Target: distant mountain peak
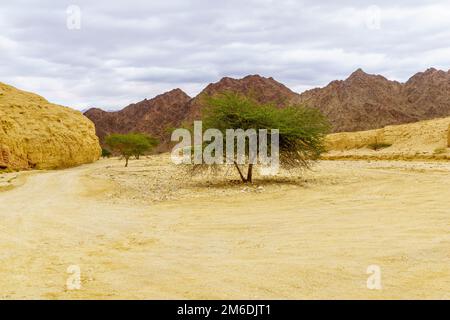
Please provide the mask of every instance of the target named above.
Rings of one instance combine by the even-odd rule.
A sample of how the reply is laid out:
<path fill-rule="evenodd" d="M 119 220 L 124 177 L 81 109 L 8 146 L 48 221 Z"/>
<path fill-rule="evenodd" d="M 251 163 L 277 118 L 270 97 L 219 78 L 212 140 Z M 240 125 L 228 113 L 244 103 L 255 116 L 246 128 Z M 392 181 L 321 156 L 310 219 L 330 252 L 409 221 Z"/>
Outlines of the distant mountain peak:
<path fill-rule="evenodd" d="M 103 110 L 103 109 L 95 107 L 90 107 L 92 108 L 86 108 L 83 112 L 82 110 L 83 114 L 95 113 L 102 112 L 107 112 Z"/>
<path fill-rule="evenodd" d="M 162 99 L 191 99 L 184 91 L 178 88 L 176 88 L 158 95 L 151 99 L 146 101 L 156 101 Z"/>
<path fill-rule="evenodd" d="M 433 67 L 428 68 L 424 73 L 426 74 L 433 73 L 434 73 L 438 71 L 440 71 Z"/>
<path fill-rule="evenodd" d="M 272 77 L 268 78 L 255 74 L 253 75 L 249 75 L 239 79 L 225 77 L 215 83 L 210 83 L 197 97 L 193 98 L 189 104 L 187 120 L 199 119 L 201 115 L 202 103 L 200 97 L 206 95 L 214 95 L 225 92 L 233 92 L 245 95 L 249 95 L 261 103 L 273 103 L 280 107 L 289 104 L 299 99 L 299 95 L 281 83 L 273 79 Z"/>
<path fill-rule="evenodd" d="M 252 74 L 254 75 L 248 75 L 242 78 L 242 80 L 269 80 L 270 78 L 267 78 L 257 74 Z M 273 79 L 273 78 L 270 79 L 274 80 Z"/>
<path fill-rule="evenodd" d="M 265 77 L 258 74 L 254 74 L 252 75 L 248 75 L 244 77 L 240 78 L 227 77 L 223 77 L 218 81 L 210 84 L 217 85 L 224 83 L 228 83 L 232 82 L 237 83 L 245 83 L 254 81 L 261 82 L 268 82 L 266 83 L 272 82 L 280 84 L 282 84 L 278 82 L 272 77 Z"/>
<path fill-rule="evenodd" d="M 169 91 L 168 91 L 164 94 L 178 94 L 185 95 L 189 97 L 183 90 L 179 88 L 174 88 L 176 89 L 173 89 Z"/>
<path fill-rule="evenodd" d="M 350 75 L 347 79 L 348 80 L 360 79 L 364 79 L 368 78 L 375 77 L 375 75 L 369 74 L 365 72 L 362 68 L 359 68 L 351 74 Z"/>
<path fill-rule="evenodd" d="M 448 72 L 443 71 L 432 67 L 423 72 L 419 72 L 412 76 L 406 83 L 408 85 L 412 85 L 412 84 L 417 82 L 421 83 L 423 81 L 442 81 L 447 82 L 445 81 L 450 81 L 450 71 Z"/>
<path fill-rule="evenodd" d="M 367 75 L 367 74 L 362 68 L 358 68 L 358 69 L 354 71 L 351 75 L 351 76 L 354 75 Z"/>

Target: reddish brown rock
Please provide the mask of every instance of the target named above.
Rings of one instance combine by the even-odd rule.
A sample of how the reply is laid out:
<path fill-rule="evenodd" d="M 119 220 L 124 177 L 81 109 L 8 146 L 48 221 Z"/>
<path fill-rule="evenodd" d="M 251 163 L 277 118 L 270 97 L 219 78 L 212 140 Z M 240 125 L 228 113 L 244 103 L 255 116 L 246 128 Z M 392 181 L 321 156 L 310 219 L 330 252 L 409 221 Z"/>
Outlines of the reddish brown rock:
<path fill-rule="evenodd" d="M 381 128 L 387 125 L 395 125 L 436 118 L 450 116 L 450 72 L 439 71 L 435 69 L 430 69 L 425 72 L 416 74 L 405 83 L 391 81 L 379 75 L 370 75 L 359 69 L 344 81 L 333 81 L 328 86 L 307 91 L 301 94 L 301 102 L 320 109 L 331 121 L 334 132 L 359 131 Z"/>
<path fill-rule="evenodd" d="M 440 117 L 445 117 L 450 115 L 450 70 L 447 72 L 431 68 L 426 71 L 418 73 L 412 77 L 404 84 L 403 93 L 404 100 L 407 105 L 411 106 L 412 111 L 416 113 L 418 118 L 422 119 L 430 119 Z"/>
<path fill-rule="evenodd" d="M 141 132 L 149 134 L 160 139 L 162 144 L 168 141 L 169 135 L 167 132 L 171 128 L 179 126 L 185 118 L 187 105 L 191 98 L 180 89 L 176 89 L 149 100 L 146 99 L 142 101 L 128 106 L 120 111 L 112 112 L 107 112 L 97 108 L 90 109 L 84 114 L 95 123 L 97 133 L 102 143 L 105 136 L 112 133 L 120 133 Z"/>
<path fill-rule="evenodd" d="M 184 121 L 190 121 L 201 118 L 201 100 L 203 95 L 212 95 L 226 91 L 230 91 L 252 96 L 261 103 L 273 103 L 280 107 L 292 104 L 304 104 L 321 110 L 330 120 L 333 132 L 359 131 L 380 128 L 387 126 L 450 116 L 450 73 L 433 69 L 416 74 L 405 83 L 391 81 L 380 75 L 369 75 L 359 68 L 345 80 L 335 80 L 325 87 L 309 90 L 301 94 L 296 93 L 274 79 L 253 75 L 238 79 L 226 77 L 215 83 L 211 83 L 198 95 L 192 99 L 179 89 L 174 90 L 152 99 L 133 104 L 120 111 L 114 112 L 106 112 L 99 109 L 90 109 L 84 114 L 96 124 L 98 135 L 102 140 L 107 133 L 124 133 L 136 131 L 150 133 L 166 143 L 170 136 L 167 129 L 180 126 Z"/>
<path fill-rule="evenodd" d="M 200 118 L 202 105 L 201 100 L 204 95 L 213 95 L 224 92 L 234 92 L 251 96 L 261 103 L 273 103 L 280 107 L 291 104 L 299 99 L 299 95 L 272 78 L 267 78 L 256 75 L 250 75 L 240 79 L 235 79 L 227 77 L 223 78 L 218 82 L 209 84 L 202 92 L 189 102 L 187 119 Z"/>

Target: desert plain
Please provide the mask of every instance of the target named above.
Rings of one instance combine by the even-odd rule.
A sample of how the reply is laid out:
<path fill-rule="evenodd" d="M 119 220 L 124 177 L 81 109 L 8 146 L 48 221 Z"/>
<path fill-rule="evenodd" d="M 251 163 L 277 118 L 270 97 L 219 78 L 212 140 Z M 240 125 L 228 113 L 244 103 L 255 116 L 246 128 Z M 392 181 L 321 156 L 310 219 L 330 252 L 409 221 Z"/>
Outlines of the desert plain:
<path fill-rule="evenodd" d="M 130 162 L 130 167 L 124 169 L 122 160 L 114 158 L 64 170 L 13 172 L 0 175 L 0 299 L 135 299 L 416 299 L 450 299 L 450 163 L 446 161 L 319 161 L 308 171 L 284 171 L 276 178 L 258 176 L 252 186 L 238 183 L 235 172 L 226 170 L 216 175 L 191 176 L 190 172 L 171 163 L 168 154 L 145 157 Z M 372 265 L 380 266 L 381 289 L 369 289 L 367 268 Z M 67 288 L 71 265 L 80 269 L 81 285 L 79 289 Z"/>

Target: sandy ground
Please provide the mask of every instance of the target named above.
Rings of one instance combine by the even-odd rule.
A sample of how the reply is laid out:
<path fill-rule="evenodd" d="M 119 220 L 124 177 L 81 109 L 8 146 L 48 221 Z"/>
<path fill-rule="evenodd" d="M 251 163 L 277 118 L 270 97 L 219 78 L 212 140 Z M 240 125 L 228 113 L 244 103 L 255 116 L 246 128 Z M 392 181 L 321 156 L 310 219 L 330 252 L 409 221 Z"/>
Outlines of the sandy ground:
<path fill-rule="evenodd" d="M 362 298 L 375 299 L 425 298 L 450 299 L 450 163 L 339 161 L 322 161 L 312 171 L 295 178 L 295 172 L 274 180 L 259 180 L 250 188 L 233 182 L 234 172 L 214 178 L 192 177 L 169 164 L 166 155 L 131 162 L 126 170 L 116 158 L 67 170 L 1 175 L 0 204 L 0 298 L 89 299 L 143 298 L 248 299 Z M 366 283 L 369 276 L 366 272 L 368 265 L 379 265 L 381 273 L 382 290 L 368 290 Z M 72 265 L 80 266 L 81 273 L 81 290 L 69 290 L 65 284 L 70 274 L 66 270 Z"/>

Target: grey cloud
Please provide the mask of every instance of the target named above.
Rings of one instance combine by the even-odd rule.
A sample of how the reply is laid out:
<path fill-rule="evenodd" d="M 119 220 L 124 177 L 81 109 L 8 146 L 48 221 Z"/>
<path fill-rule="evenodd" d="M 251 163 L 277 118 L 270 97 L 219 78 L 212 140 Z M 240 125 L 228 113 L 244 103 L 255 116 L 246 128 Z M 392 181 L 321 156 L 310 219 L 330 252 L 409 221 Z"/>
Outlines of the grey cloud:
<path fill-rule="evenodd" d="M 202 87 L 224 76 L 240 77 L 249 74 L 259 74 L 272 77 L 297 90 L 326 85 L 331 80 L 345 78 L 359 66 L 371 73 L 380 73 L 392 78 L 403 81 L 416 72 L 431 66 L 444 69 L 450 68 L 450 4 L 446 1 L 373 1 L 369 3 L 353 0 L 336 1 L 254 0 L 249 1 L 165 0 L 92 1 L 82 0 L 60 1 L 40 0 L 20 0 L 0 4 L 0 60 L 0 80 L 40 94 L 52 101 L 82 109 L 92 106 L 114 109 L 177 87 L 194 96 Z M 67 30 L 66 25 L 66 8 L 73 3 L 82 9 L 82 30 Z M 380 28 L 372 27 L 369 6 L 378 6 Z"/>

